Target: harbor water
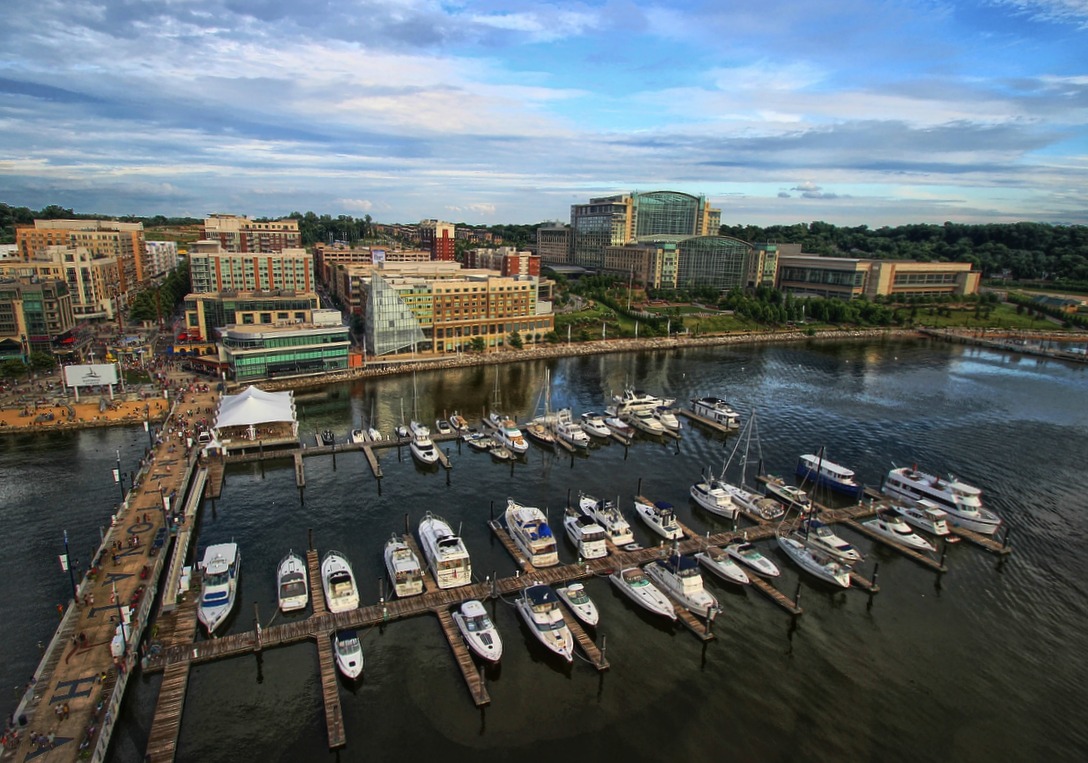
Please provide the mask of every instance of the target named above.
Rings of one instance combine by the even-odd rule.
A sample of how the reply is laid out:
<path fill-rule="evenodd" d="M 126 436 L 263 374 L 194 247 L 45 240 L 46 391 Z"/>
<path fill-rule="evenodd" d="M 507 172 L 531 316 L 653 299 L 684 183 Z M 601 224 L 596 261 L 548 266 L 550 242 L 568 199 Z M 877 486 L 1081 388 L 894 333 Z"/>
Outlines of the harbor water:
<path fill-rule="evenodd" d="M 861 574 L 878 572 L 879 594 L 832 589 L 800 573 L 770 542 L 760 547 L 784 569 L 777 586 L 791 597 L 799 591 L 803 616 L 793 619 L 758 593 L 704 578 L 723 605 L 711 643 L 633 608 L 601 578 L 586 583 L 602 614 L 596 637 L 612 667 L 602 674 L 577 657 L 570 667 L 548 655 L 519 621 L 511 601 L 487 602 L 505 642 L 502 664 L 485 671 L 491 705 L 474 708 L 436 618 L 425 615 L 361 633 L 366 667 L 358 685 L 340 684 L 348 747 L 328 751 L 315 647 L 310 642 L 193 668 L 176 757 L 183 761 L 415 761 L 433 758 L 482 761 L 628 760 L 895 761 L 1083 760 L 1088 753 L 1088 730 L 1075 719 L 1088 700 L 1086 589 L 1088 522 L 1088 368 L 975 348 L 914 340 L 665 350 L 451 370 L 348 384 L 298 395 L 300 434 L 309 443 L 326 428 L 342 442 L 350 429 L 375 423 L 385 432 L 414 415 L 427 423 L 458 410 L 475 424 L 498 392 L 500 408 L 524 421 L 546 405 L 596 411 L 627 385 L 678 398 L 722 395 L 746 417 L 756 410 L 759 436 L 749 452 L 749 483 L 761 458 L 767 471 L 791 477 L 798 455 L 820 449 L 874 487 L 894 464 L 954 475 L 983 489 L 984 500 L 1010 523 L 1013 554 L 1002 558 L 963 542 L 948 549 L 948 574 L 938 575 L 844 528 L 841 533 L 867 553 Z M 685 423 L 683 439 L 599 445 L 587 455 L 550 454 L 533 445 L 524 461 L 510 465 L 446 442 L 453 471 L 417 467 L 406 448 L 378 451 L 385 478 L 375 481 L 361 452 L 305 458 L 306 487 L 299 491 L 290 459 L 229 466 L 221 499 L 205 504 L 196 547 L 232 540 L 241 544 L 242 568 L 239 598 L 225 633 L 288 621 L 276 611 L 275 566 L 289 549 L 304 551 L 310 530 L 318 552 L 337 548 L 351 559 L 366 604 L 388 591 L 381 554 L 384 541 L 433 510 L 462 530 L 477 578 L 513 575 L 516 565 L 486 525 L 510 497 L 545 509 L 558 529 L 564 505 L 581 491 L 618 501 L 643 545 L 657 543 L 631 510 L 634 493 L 673 503 L 683 523 L 702 534 L 730 527 L 690 503 L 687 490 L 704 469 L 720 470 L 735 441 Z M 70 583 L 57 561 L 67 529 L 74 556 L 87 560 L 119 496 L 112 474 L 119 449 L 123 472 L 134 470 L 148 442 L 143 427 L 0 439 L 0 505 L 9 542 L 0 583 L 4 603 L 2 679 L 20 693 L 39 659 L 36 643 L 50 638 Z M 161 674 L 132 681 L 110 757 L 125 763 L 142 761 Z M 560 559 L 575 562 L 575 549 L 560 536 Z M 728 476 L 740 479 L 739 456 Z"/>

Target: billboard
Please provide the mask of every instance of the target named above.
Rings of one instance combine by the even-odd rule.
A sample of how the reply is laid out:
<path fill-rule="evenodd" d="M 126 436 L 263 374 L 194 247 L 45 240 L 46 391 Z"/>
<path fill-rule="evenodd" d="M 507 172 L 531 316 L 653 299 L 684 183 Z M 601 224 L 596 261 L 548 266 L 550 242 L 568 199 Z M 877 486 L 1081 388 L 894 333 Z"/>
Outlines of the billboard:
<path fill-rule="evenodd" d="M 118 382 L 117 367 L 112 364 L 92 364 L 90 365 L 70 365 L 64 367 L 64 374 L 65 384 L 70 387 L 91 386 L 114 384 Z"/>
<path fill-rule="evenodd" d="M 386 262 L 386 250 L 382 249 L 372 249 L 371 252 L 372 264 L 377 264 Z"/>

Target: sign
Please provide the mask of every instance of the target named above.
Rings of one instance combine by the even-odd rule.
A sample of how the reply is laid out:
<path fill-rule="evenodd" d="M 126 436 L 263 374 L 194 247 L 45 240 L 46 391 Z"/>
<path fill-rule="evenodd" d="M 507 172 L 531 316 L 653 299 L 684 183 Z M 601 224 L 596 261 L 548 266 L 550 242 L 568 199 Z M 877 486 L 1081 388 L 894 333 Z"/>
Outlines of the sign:
<path fill-rule="evenodd" d="M 64 376 L 66 385 L 72 387 L 108 385 L 116 384 L 118 380 L 117 369 L 115 365 L 109 364 L 93 364 L 89 365 L 70 365 L 64 367 Z"/>
<path fill-rule="evenodd" d="M 63 571 L 68 571 L 68 554 L 63 554 L 59 556 L 61 566 Z"/>
<path fill-rule="evenodd" d="M 386 250 L 382 249 L 372 249 L 371 252 L 372 260 L 372 264 L 377 264 L 386 262 Z"/>

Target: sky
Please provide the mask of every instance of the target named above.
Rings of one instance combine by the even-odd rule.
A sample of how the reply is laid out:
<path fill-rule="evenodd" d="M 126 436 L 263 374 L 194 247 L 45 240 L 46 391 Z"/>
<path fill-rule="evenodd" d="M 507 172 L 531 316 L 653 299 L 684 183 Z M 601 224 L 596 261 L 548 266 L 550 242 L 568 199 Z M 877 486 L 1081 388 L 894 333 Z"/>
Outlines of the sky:
<path fill-rule="evenodd" d="M 876 227 L 916 222 L 1088 222 L 1088 0 L 611 0 L 549 3 L 501 0 L 7 0 L 0 35 L 0 202 L 37 209 L 49 204 L 111 215 L 203 216 L 214 212 L 276 217 L 298 210 L 406 223 L 431 218 L 475 224 L 569 221 L 570 205 L 621 192 L 675 190 L 708 197 L 726 224 L 787 224 L 816 221 Z"/>

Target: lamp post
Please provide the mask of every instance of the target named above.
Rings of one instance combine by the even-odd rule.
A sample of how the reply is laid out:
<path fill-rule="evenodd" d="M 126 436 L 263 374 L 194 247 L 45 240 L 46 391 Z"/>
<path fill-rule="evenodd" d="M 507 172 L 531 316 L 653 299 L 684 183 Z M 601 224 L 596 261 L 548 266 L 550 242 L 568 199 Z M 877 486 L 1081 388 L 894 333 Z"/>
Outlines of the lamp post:
<path fill-rule="evenodd" d="M 120 494 L 122 503 L 125 501 L 125 494 L 124 485 L 122 479 L 119 449 L 116 449 L 116 466 L 113 472 L 114 480 L 119 486 Z"/>
<path fill-rule="evenodd" d="M 70 559 L 69 545 L 67 531 L 63 530 L 63 536 L 65 552 L 61 559 L 62 567 L 68 571 L 72 588 L 74 600 L 78 598 L 78 589 L 75 582 L 74 573 Z"/>

